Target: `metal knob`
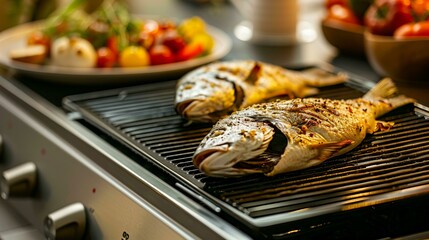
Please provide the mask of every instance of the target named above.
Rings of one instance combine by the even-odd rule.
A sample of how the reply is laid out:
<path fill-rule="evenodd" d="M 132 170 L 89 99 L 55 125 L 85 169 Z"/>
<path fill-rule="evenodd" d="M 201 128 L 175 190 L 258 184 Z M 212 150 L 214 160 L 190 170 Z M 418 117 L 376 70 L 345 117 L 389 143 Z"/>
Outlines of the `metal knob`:
<path fill-rule="evenodd" d="M 73 203 L 54 212 L 50 214 L 45 218 L 44 223 L 44 232 L 46 239 L 51 240 L 75 240 L 83 238 L 86 226 L 86 214 L 84 205 L 81 203 Z"/>
<path fill-rule="evenodd" d="M 30 196 L 34 191 L 36 183 L 37 172 L 35 163 L 29 162 L 14 167 L 5 171 L 1 174 L 0 183 L 1 196 L 3 199 L 7 199 L 11 197 L 26 197 Z"/>

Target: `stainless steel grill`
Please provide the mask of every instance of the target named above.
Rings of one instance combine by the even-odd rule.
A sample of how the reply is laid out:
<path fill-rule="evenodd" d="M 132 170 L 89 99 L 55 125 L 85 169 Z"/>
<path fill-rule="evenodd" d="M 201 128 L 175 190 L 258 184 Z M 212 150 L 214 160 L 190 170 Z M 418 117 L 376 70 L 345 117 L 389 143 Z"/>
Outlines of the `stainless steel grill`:
<path fill-rule="evenodd" d="M 205 199 L 209 207 L 246 227 L 262 231 L 264 236 L 268 235 L 280 238 L 289 230 L 279 230 L 278 226 L 313 217 L 380 204 L 427 194 L 429 190 L 429 119 L 429 109 L 419 104 L 400 108 L 381 118 L 396 123 L 390 131 L 367 136 L 360 146 L 347 154 L 329 160 L 319 166 L 274 177 L 258 175 L 232 179 L 222 179 L 207 177 L 193 166 L 191 158 L 197 146 L 210 129 L 210 124 L 189 124 L 176 114 L 174 109 L 175 81 L 171 81 L 128 88 L 67 97 L 64 101 L 66 108 L 81 113 L 85 119 L 141 155 L 177 180 L 177 186 L 194 195 Z M 317 97 L 339 99 L 358 98 L 367 90 L 368 85 L 355 78 L 346 84 L 322 88 Z M 277 230 L 272 230 L 272 226 L 277 226 Z"/>

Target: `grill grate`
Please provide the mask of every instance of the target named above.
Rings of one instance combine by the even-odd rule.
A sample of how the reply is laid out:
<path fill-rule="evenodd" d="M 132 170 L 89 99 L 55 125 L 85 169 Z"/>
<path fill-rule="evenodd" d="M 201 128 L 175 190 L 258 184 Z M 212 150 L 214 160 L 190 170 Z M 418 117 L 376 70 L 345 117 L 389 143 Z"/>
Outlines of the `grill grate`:
<path fill-rule="evenodd" d="M 354 150 L 346 154 L 329 160 L 318 166 L 273 177 L 258 175 L 248 176 L 236 179 L 220 179 L 207 177 L 194 167 L 191 159 L 194 151 L 202 139 L 210 129 L 210 124 L 189 125 L 175 113 L 173 105 L 175 94 L 175 80 L 133 88 L 70 97 L 65 102 L 67 107 L 80 112 L 88 120 L 119 139 L 148 158 L 163 169 L 175 176 L 196 192 L 200 193 L 224 208 L 227 212 L 236 211 L 253 219 L 298 212 L 333 205 L 342 206 L 360 203 L 372 198 L 391 194 L 397 191 L 429 184 L 429 130 L 428 109 L 420 105 L 402 107 L 382 118 L 396 123 L 390 131 L 371 134 Z M 323 88 L 318 97 L 337 99 L 357 98 L 363 95 L 362 85 L 356 80 L 351 80 L 350 83 Z M 289 221 L 286 218 L 280 221 Z"/>

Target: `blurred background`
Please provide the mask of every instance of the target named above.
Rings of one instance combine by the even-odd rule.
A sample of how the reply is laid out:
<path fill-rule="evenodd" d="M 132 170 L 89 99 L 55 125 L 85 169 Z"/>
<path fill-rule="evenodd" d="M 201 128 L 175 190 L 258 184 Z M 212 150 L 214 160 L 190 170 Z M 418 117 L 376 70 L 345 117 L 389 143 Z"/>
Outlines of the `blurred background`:
<path fill-rule="evenodd" d="M 50 15 L 54 11 L 60 7 L 70 2 L 70 0 L 0 0 L 1 7 L 0 10 L 0 31 L 5 29 L 25 22 L 43 19 Z M 135 12 L 143 11 L 142 7 L 152 6 L 147 11 L 153 10 L 153 7 L 159 8 L 163 7 L 166 1 L 162 2 L 163 1 L 157 1 L 157 4 L 150 4 L 152 1 L 127 0 L 126 2 L 131 6 L 133 6 L 129 8 Z M 224 2 L 224 0 L 196 0 L 192 2 L 204 4 L 209 3 L 217 3 Z M 102 1 L 98 0 L 91 0 L 87 2 L 91 5 L 96 6 Z"/>
<path fill-rule="evenodd" d="M 44 18 L 54 11 L 57 7 L 67 2 L 67 0 L 1 0 L 0 2 L 2 7 L 0 9 L 0 31 L 10 27 L 26 22 L 39 19 Z"/>

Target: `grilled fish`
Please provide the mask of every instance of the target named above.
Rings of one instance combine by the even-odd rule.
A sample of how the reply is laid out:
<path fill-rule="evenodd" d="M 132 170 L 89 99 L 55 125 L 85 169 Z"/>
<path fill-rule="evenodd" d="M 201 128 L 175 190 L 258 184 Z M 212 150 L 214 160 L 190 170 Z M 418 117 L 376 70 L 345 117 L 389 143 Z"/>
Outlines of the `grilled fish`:
<path fill-rule="evenodd" d="M 318 87 L 337 84 L 345 81 L 347 77 L 344 73 L 334 74 L 315 68 L 299 71 L 288 70 L 278 66 L 256 61 L 237 60 L 232 61 L 213 63 L 199 68 L 187 74 L 178 82 L 175 103 L 177 112 L 186 119 L 196 122 L 215 122 L 221 118 L 226 116 L 235 111 L 270 98 L 283 95 L 287 95 L 291 98 L 296 97 L 304 97 L 317 93 L 318 89 L 313 87 Z"/>
<path fill-rule="evenodd" d="M 289 100 L 282 100 L 266 103 L 256 104 L 234 113 L 226 118 L 219 120 L 208 134 L 202 141 L 193 156 L 193 162 L 205 175 L 220 177 L 239 176 L 256 173 L 262 173 L 269 176 L 302 169 L 317 165 L 328 159 L 348 152 L 360 144 L 367 134 L 390 129 L 394 123 L 375 120 L 376 118 L 400 106 L 414 102 L 413 99 L 397 94 L 397 89 L 392 81 L 386 78 L 381 81 L 361 98 L 349 100 L 334 100 L 318 98 L 300 98 Z"/>

